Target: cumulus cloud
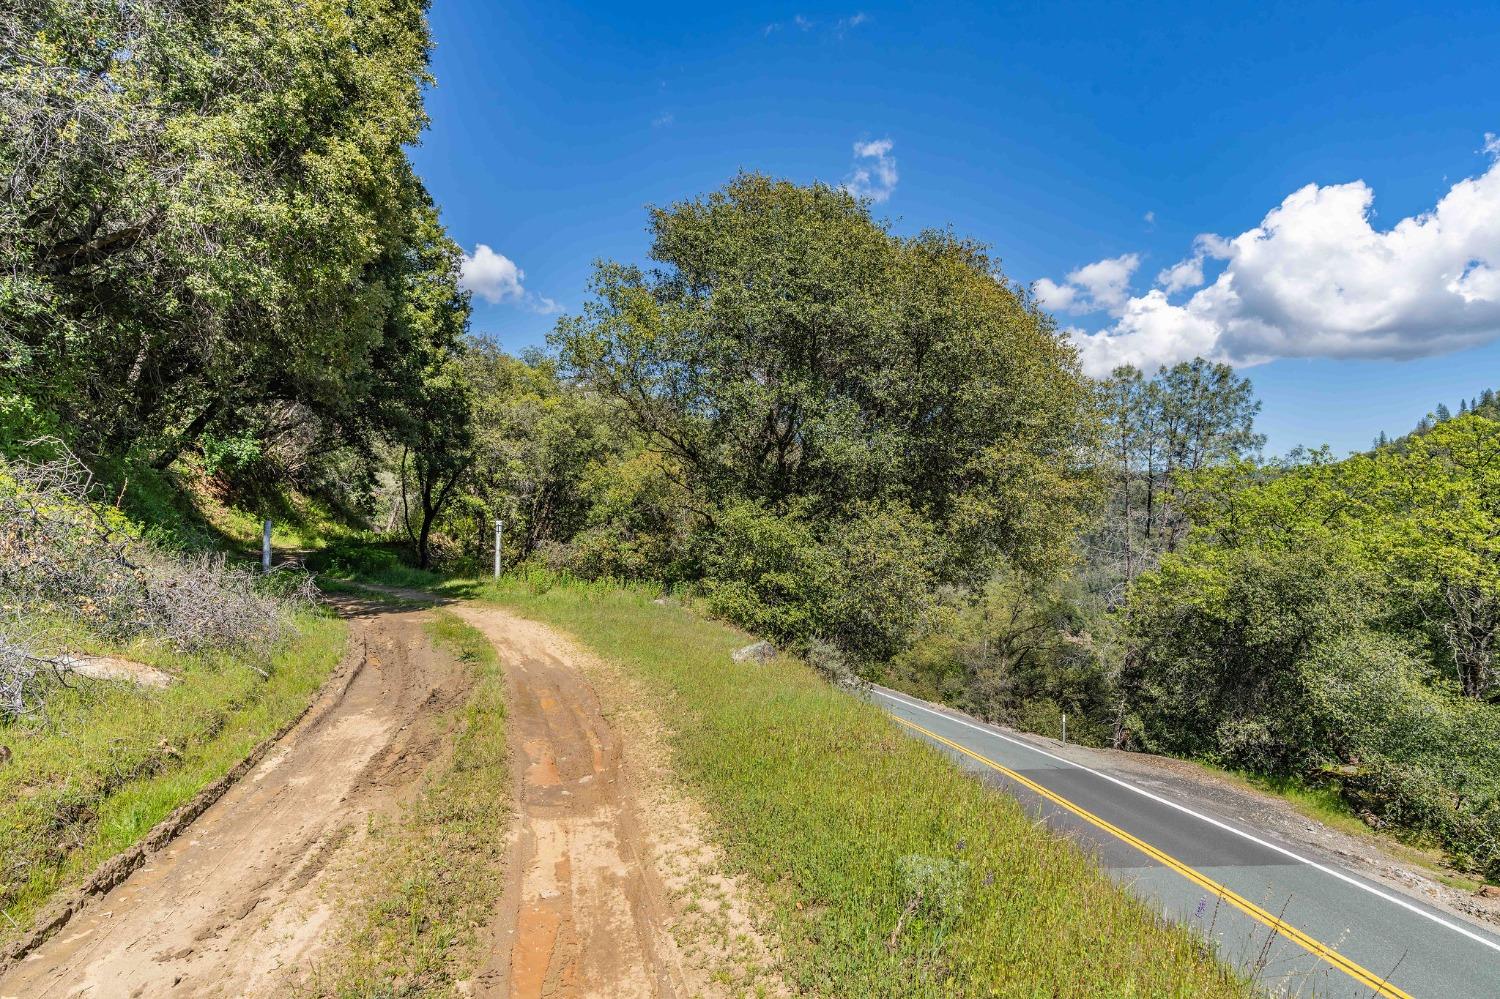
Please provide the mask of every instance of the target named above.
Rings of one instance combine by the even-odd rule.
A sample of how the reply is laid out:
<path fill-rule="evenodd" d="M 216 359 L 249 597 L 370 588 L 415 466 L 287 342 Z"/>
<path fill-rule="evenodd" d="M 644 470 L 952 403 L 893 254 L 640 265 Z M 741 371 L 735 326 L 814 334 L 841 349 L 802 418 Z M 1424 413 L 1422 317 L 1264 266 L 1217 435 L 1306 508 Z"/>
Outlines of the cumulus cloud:
<path fill-rule="evenodd" d="M 855 163 L 842 185 L 844 189 L 857 197 L 867 198 L 876 203 L 882 203 L 889 199 L 899 180 L 896 159 L 892 156 L 893 140 L 886 138 L 865 142 L 854 142 L 853 149 Z"/>
<path fill-rule="evenodd" d="M 1185 259 L 1159 273 L 1156 281 L 1170 295 L 1191 288 L 1199 287 L 1204 283 L 1203 258 L 1196 255 Z"/>
<path fill-rule="evenodd" d="M 1139 254 L 1131 253 L 1088 264 L 1069 273 L 1061 284 L 1045 278 L 1036 282 L 1034 290 L 1040 302 L 1050 310 L 1079 314 L 1102 311 L 1118 315 L 1128 299 L 1130 278 L 1141 263 Z"/>
<path fill-rule="evenodd" d="M 542 314 L 561 312 L 561 307 L 556 301 L 529 291 L 522 285 L 526 274 L 510 258 L 493 250 L 490 246 L 480 243 L 472 254 L 465 253 L 462 258 L 460 285 L 474 295 L 492 304 L 511 303 Z"/>
<path fill-rule="evenodd" d="M 1406 359 L 1460 350 L 1500 338 L 1500 148 L 1494 148 L 1496 159 L 1482 175 L 1455 183 L 1430 211 L 1400 220 L 1390 229 L 1378 230 L 1371 225 L 1374 191 L 1362 181 L 1326 186 L 1310 184 L 1290 194 L 1255 227 L 1234 237 L 1199 236 L 1192 256 L 1158 274 L 1158 287 L 1122 302 L 1113 324 L 1095 333 L 1069 329 L 1088 373 L 1099 377 L 1123 362 L 1149 369 L 1200 355 L 1247 366 L 1285 357 Z M 1079 269 L 1062 286 L 1038 281 L 1037 298 L 1060 312 L 1090 311 L 1096 300 L 1083 281 L 1075 280 Z M 1204 287 L 1203 264 L 1208 257 L 1226 261 L 1218 276 Z M 1199 289 L 1178 304 L 1169 297 L 1192 288 Z"/>

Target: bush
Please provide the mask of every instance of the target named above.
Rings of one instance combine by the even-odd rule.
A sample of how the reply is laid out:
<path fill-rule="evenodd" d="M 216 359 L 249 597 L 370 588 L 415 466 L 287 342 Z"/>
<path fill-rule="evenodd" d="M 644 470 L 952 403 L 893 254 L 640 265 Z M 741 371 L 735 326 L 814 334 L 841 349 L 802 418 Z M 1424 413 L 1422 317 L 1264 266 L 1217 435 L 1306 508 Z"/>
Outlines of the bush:
<path fill-rule="evenodd" d="M 146 635 L 184 653 L 216 649 L 246 649 L 264 657 L 293 630 L 294 609 L 310 598 L 310 582 L 306 576 L 275 594 L 251 569 L 231 567 L 221 554 L 177 554 L 148 543 L 120 512 L 92 502 L 92 475 L 65 447 L 54 442 L 59 457 L 38 462 L 19 461 L 0 464 L 0 603 L 12 611 L 12 620 L 0 623 L 0 714 L 13 716 L 37 709 L 43 688 L 38 667 L 53 663 L 58 652 L 38 630 L 38 623 L 57 618 L 72 619 L 100 637 L 119 642 Z"/>
<path fill-rule="evenodd" d="M 814 523 L 792 514 L 774 515 L 756 504 L 734 504 L 717 517 L 704 559 L 703 591 L 712 612 L 801 652 L 818 640 L 839 651 L 851 667 L 862 672 L 909 647 L 922 631 L 935 606 L 942 548 L 930 524 L 903 506 L 861 506 L 850 518 L 815 529 Z"/>
<path fill-rule="evenodd" d="M 1385 620 L 1381 577 L 1362 569 L 1333 542 L 1304 538 L 1299 549 L 1227 548 L 1195 544 L 1164 560 L 1159 571 L 1141 579 L 1130 608 L 1133 661 L 1125 686 L 1131 739 L 1142 748 L 1201 758 L 1236 769 L 1322 781 L 1337 779 L 1343 798 L 1355 809 L 1404 833 L 1441 843 L 1459 866 L 1500 879 L 1500 706 L 1462 697 L 1426 682 L 1425 645 Z"/>

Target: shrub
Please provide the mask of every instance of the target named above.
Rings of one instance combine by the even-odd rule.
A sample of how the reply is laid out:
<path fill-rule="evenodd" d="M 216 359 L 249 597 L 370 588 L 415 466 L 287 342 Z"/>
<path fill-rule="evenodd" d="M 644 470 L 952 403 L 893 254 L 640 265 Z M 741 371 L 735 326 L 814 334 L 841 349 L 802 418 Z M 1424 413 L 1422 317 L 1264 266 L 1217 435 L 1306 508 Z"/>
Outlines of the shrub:
<path fill-rule="evenodd" d="M 240 648 L 266 655 L 292 631 L 295 605 L 311 598 L 310 582 L 306 577 L 273 593 L 251 569 L 230 566 L 222 554 L 174 554 L 149 543 L 118 511 L 92 502 L 93 478 L 84 466 L 57 441 L 53 443 L 60 457 L 41 461 L 19 461 L 0 464 L 0 602 L 14 613 L 9 623 L 0 623 L 0 690 L 6 694 L 0 713 L 17 715 L 34 709 L 41 694 L 36 666 L 47 664 L 60 651 L 27 629 L 51 618 L 71 618 L 99 636 L 120 642 L 147 635 L 181 651 Z"/>

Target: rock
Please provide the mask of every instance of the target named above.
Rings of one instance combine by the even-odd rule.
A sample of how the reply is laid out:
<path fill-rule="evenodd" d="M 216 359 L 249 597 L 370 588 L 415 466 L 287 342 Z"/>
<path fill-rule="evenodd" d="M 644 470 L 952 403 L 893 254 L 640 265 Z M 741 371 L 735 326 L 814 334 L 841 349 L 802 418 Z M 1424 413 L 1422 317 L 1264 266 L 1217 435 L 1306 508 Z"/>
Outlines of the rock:
<path fill-rule="evenodd" d="M 761 640 L 741 648 L 732 654 L 732 659 L 737 662 L 743 662 L 752 661 L 760 663 L 766 663 L 777 655 L 777 649 L 769 642 Z"/>
<path fill-rule="evenodd" d="M 8 764 L 12 758 L 12 751 L 9 746 L 0 745 L 0 765 Z"/>
<path fill-rule="evenodd" d="M 671 598 L 664 596 L 653 599 L 652 603 L 661 606 L 669 606 L 672 602 Z"/>
<path fill-rule="evenodd" d="M 169 686 L 175 681 L 172 676 L 147 665 L 118 657 L 68 654 L 51 661 L 62 670 L 92 679 L 133 683 L 139 686 L 161 689 Z"/>
<path fill-rule="evenodd" d="M 1478 889 L 1474 894 L 1478 897 L 1485 898 L 1500 899 L 1500 886 L 1492 885 L 1485 885 Z"/>

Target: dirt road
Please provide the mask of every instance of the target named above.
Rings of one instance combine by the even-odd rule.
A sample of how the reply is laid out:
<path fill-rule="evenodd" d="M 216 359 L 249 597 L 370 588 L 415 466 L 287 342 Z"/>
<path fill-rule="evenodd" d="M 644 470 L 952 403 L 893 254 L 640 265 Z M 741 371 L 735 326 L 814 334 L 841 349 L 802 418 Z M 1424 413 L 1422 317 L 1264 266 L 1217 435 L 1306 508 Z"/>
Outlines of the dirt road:
<path fill-rule="evenodd" d="M 0 979 L 0 997 L 242 996 L 275 994 L 319 948 L 332 914 L 330 884 L 340 858 L 355 854 L 369 815 L 393 808 L 443 744 L 439 716 L 463 697 L 464 673 L 451 658 L 434 650 L 422 630 L 423 612 L 360 614 L 351 619 L 353 651 L 305 718 L 254 768 L 178 838 L 107 895 L 82 910 L 70 923 Z"/>
<path fill-rule="evenodd" d="M 508 887 L 480 935 L 476 972 L 459 986 L 463 994 L 504 999 L 785 995 L 769 943 L 740 884 L 725 874 L 703 810 L 684 792 L 672 773 L 660 725 L 634 681 L 545 627 L 491 607 L 456 605 L 452 609 L 493 641 L 508 684 L 507 733 L 515 813 L 507 862 Z M 0 978 L 0 997 L 267 996 L 292 992 L 331 938 L 346 878 L 353 885 L 369 816 L 396 810 L 446 744 L 443 715 L 466 697 L 467 673 L 446 653 L 433 647 L 422 626 L 429 610 L 353 609 L 354 654 L 301 723 L 171 845 Z"/>

